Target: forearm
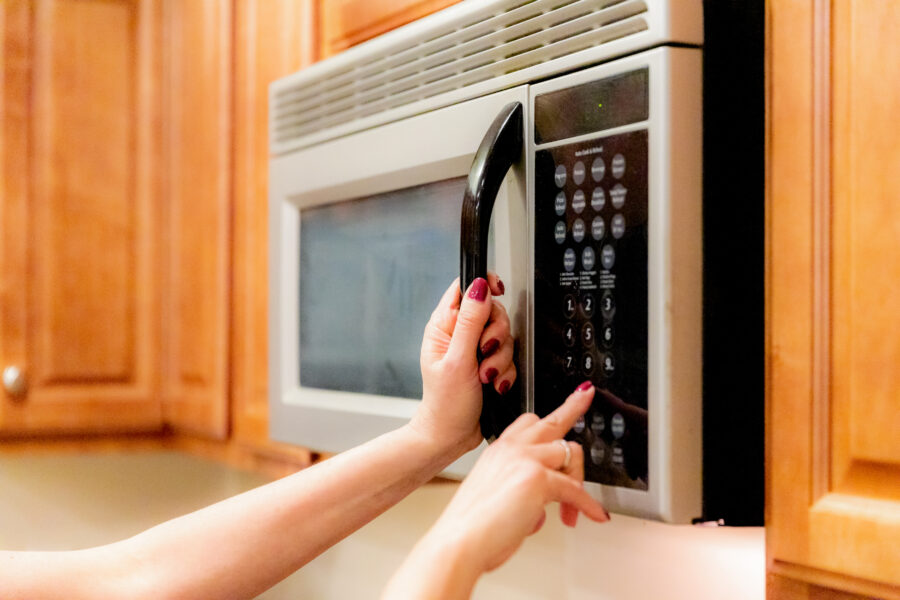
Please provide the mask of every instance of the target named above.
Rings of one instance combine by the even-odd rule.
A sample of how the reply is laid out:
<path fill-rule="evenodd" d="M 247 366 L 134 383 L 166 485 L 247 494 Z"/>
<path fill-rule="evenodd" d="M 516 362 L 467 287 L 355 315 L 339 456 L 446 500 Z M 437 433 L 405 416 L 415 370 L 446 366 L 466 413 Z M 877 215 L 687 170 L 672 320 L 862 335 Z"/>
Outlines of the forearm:
<path fill-rule="evenodd" d="M 252 597 L 286 576 L 387 509 L 443 469 L 456 454 L 435 446 L 408 425 L 299 473 L 150 530 L 124 543 L 145 567 L 156 574 L 150 579 L 165 582 L 177 597 Z"/>
<path fill-rule="evenodd" d="M 392 577 L 382 595 L 382 600 L 462 600 L 470 598 L 478 579 L 484 570 L 472 560 L 473 552 L 470 544 L 456 531 L 439 532 L 436 528 L 432 529 L 415 547 Z"/>
<path fill-rule="evenodd" d="M 442 448 L 409 426 L 403 427 L 301 472 L 160 525 L 127 540 L 100 548 L 76 552 L 0 554 L 0 580 L 21 584 L 23 598 L 181 598 L 253 598 L 377 516 L 446 467 L 462 450 Z"/>

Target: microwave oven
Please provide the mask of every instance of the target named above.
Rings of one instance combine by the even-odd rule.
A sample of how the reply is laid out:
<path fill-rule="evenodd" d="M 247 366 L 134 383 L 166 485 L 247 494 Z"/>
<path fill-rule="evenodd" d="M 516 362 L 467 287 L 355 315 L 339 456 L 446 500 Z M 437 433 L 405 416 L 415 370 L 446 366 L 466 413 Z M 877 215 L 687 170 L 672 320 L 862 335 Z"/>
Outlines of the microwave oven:
<path fill-rule="evenodd" d="M 762 470 L 762 432 L 751 423 L 733 424 L 734 412 L 712 424 L 711 382 L 741 369 L 722 370 L 716 356 L 761 341 L 762 332 L 730 323 L 731 336 L 718 340 L 709 292 L 747 276 L 737 271 L 723 283 L 708 276 L 718 254 L 705 237 L 714 216 L 704 174 L 706 109 L 704 93 L 704 8 L 699 0 L 465 0 L 456 5 L 278 81 L 270 88 L 270 429 L 273 439 L 337 453 L 401 425 L 413 414 L 422 391 L 417 359 L 424 325 L 446 285 L 462 272 L 463 285 L 489 267 L 506 282 L 504 301 L 516 341 L 517 384 L 507 396 L 486 398 L 482 426 L 487 438 L 522 411 L 547 414 L 587 378 L 598 387 L 593 406 L 568 436 L 584 445 L 586 488 L 611 510 L 676 523 L 722 518 L 738 493 L 733 483 Z M 735 432 L 754 449 L 721 455 L 722 432 Z M 476 450 L 450 466 L 449 475 L 464 475 L 478 455 Z M 761 520 L 761 501 L 747 510 L 755 516 Z M 742 475 L 717 478 L 714 469 Z M 753 404 L 761 420 L 762 394 Z"/>

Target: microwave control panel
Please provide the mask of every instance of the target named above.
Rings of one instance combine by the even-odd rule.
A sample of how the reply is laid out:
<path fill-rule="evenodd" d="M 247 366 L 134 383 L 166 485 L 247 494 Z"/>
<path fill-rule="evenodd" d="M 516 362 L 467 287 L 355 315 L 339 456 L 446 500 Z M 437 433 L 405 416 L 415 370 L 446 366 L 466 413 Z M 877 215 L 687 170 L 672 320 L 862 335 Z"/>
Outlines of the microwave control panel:
<path fill-rule="evenodd" d="M 535 154 L 534 252 L 534 387 L 535 412 L 543 418 L 558 406 L 582 381 L 591 380 L 596 388 L 592 407 L 567 437 L 583 444 L 586 480 L 606 485 L 647 490 L 649 485 L 647 424 L 648 420 L 648 129 L 642 128 L 609 135 L 602 130 L 647 119 L 647 69 L 537 97 L 535 105 L 535 138 L 538 145 L 580 135 L 579 142 L 538 148 Z M 602 109 L 602 99 L 610 106 L 606 113 Z M 584 134 L 598 133 L 585 141 Z M 617 103 L 625 109 L 615 112 Z"/>

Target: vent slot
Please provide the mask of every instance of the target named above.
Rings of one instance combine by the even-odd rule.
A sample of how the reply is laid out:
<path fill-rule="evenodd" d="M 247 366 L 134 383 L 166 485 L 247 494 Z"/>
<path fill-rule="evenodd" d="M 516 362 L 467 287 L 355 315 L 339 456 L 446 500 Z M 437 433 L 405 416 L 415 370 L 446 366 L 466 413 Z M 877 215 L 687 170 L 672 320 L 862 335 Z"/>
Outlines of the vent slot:
<path fill-rule="evenodd" d="M 273 148 L 298 144 L 302 138 L 336 126 L 343 126 L 373 115 L 534 67 L 551 60 L 605 44 L 631 34 L 647 30 L 647 2 L 642 0 L 530 0 L 511 0 L 505 10 L 496 11 L 497 1 L 478 18 L 474 19 L 471 11 L 458 24 L 441 23 L 443 31 L 431 36 L 394 36 L 397 42 L 382 49 L 379 56 L 364 55 L 355 63 L 337 70 L 318 67 L 315 76 L 297 78 L 296 83 L 278 91 L 272 96 L 271 129 Z"/>

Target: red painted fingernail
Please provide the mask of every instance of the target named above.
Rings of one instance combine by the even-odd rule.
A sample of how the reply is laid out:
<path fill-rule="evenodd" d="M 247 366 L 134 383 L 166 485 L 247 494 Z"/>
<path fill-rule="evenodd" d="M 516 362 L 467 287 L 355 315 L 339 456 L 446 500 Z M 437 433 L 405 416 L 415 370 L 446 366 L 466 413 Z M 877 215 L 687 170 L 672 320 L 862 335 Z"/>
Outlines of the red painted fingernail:
<path fill-rule="evenodd" d="M 493 368 L 489 368 L 485 373 L 486 383 L 492 382 L 496 378 L 499 373 L 497 369 Z"/>
<path fill-rule="evenodd" d="M 484 301 L 487 295 L 488 285 L 487 281 L 483 278 L 476 278 L 472 284 L 468 293 L 469 297 L 477 301 Z"/>
<path fill-rule="evenodd" d="M 499 294 L 502 295 L 505 293 L 505 287 L 502 281 L 498 278 L 497 282 L 497 286 L 499 289 Z"/>
<path fill-rule="evenodd" d="M 505 395 L 509 390 L 511 386 L 511 385 L 509 381 L 504 381 L 500 384 L 499 389 L 499 394 L 501 395 Z"/>
<path fill-rule="evenodd" d="M 485 343 L 481 350 L 482 356 L 483 358 L 487 358 L 496 351 L 499 347 L 499 341 L 496 339 L 491 339 Z"/>
<path fill-rule="evenodd" d="M 592 382 L 588 380 L 579 385 L 576 389 L 576 391 L 584 391 L 588 390 L 593 387 L 593 386 Z"/>

